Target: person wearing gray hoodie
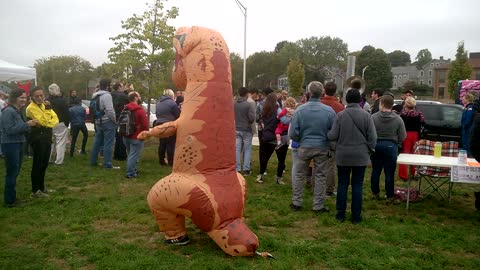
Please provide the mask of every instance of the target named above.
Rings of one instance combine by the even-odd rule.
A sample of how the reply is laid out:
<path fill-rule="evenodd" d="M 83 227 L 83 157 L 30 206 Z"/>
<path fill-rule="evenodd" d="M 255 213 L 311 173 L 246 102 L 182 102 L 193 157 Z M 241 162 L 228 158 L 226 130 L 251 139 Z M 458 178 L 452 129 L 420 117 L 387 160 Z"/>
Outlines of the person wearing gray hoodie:
<path fill-rule="evenodd" d="M 371 157 L 372 164 L 371 183 L 371 190 L 374 198 L 379 199 L 380 190 L 379 185 L 379 180 L 383 168 L 385 177 L 385 187 L 387 203 L 392 203 L 394 194 L 394 179 L 396 167 L 396 163 L 398 154 L 398 148 L 406 137 L 406 131 L 404 123 L 401 117 L 395 113 L 392 109 L 394 102 L 393 96 L 385 95 L 380 98 L 379 111 L 372 116 L 377 134 L 377 143 L 374 152 Z"/>
<path fill-rule="evenodd" d="M 92 95 L 92 100 L 99 96 L 99 107 L 102 112 L 102 116 L 95 120 L 95 136 L 90 158 L 90 166 L 97 166 L 98 155 L 102 146 L 103 146 L 103 153 L 104 157 L 103 162 L 103 167 L 106 169 L 117 169 L 121 168 L 112 165 L 112 148 L 115 137 L 115 134 L 117 127 L 115 112 L 113 106 L 112 96 L 108 90 L 110 86 L 110 79 L 100 79 L 100 89 Z"/>

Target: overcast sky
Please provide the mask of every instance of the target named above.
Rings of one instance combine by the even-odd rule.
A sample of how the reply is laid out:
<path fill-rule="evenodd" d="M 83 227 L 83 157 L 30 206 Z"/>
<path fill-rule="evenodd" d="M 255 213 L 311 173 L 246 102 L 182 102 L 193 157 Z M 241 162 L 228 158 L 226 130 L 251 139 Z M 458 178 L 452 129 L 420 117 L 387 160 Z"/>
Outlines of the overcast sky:
<path fill-rule="evenodd" d="M 419 50 L 427 47 L 434 57 L 454 58 L 458 42 L 464 40 L 467 51 L 480 53 L 480 21 L 478 13 L 480 9 L 480 0 L 402 0 L 398 1 L 384 0 L 297 0 L 293 1 L 281 0 L 240 0 L 247 8 L 247 55 L 263 50 L 272 51 L 277 43 L 283 40 L 295 41 L 313 36 L 330 36 L 340 38 L 348 44 L 349 51 L 359 50 L 367 44 L 390 52 L 397 49 L 409 52 L 413 62 Z M 77 55 L 89 61 L 95 66 L 108 61 L 107 51 L 114 45 L 108 38 L 122 33 L 121 22 L 135 13 L 143 13 L 146 7 L 145 3 L 153 0 L 0 0 L 0 59 L 21 65 L 32 66 L 36 59 L 56 55 Z M 244 17 L 234 0 L 169 0 L 165 6 L 178 6 L 180 15 L 170 23 L 176 27 L 197 25 L 212 28 L 223 34 L 231 52 L 236 52 L 243 56 L 243 37 Z"/>

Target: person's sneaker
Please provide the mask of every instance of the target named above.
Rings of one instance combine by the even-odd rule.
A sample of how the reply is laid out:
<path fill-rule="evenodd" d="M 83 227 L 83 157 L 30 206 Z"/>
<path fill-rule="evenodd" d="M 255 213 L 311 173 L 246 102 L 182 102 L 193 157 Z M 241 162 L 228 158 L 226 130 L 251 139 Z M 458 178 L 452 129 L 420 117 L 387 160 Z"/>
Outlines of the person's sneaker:
<path fill-rule="evenodd" d="M 133 179 L 137 178 L 137 176 L 131 175 L 126 175 L 126 178 L 129 179 Z"/>
<path fill-rule="evenodd" d="M 174 239 L 168 239 L 164 240 L 164 243 L 170 245 L 180 246 L 188 244 L 190 241 L 188 235 L 184 235 L 184 236 Z"/>
<path fill-rule="evenodd" d="M 246 176 L 250 176 L 251 172 L 250 170 L 246 170 L 242 172 L 244 173 L 241 175 Z"/>
<path fill-rule="evenodd" d="M 30 197 L 35 198 L 45 198 L 50 196 L 48 194 L 43 192 L 39 190 L 38 190 L 30 195 L 32 196 Z"/>
<path fill-rule="evenodd" d="M 50 189 L 45 188 L 42 192 L 46 194 L 52 193 L 56 192 L 56 190 Z"/>
<path fill-rule="evenodd" d="M 259 183 L 263 183 L 264 181 L 263 180 L 263 176 L 262 175 L 258 175 L 256 179 L 256 182 Z"/>
<path fill-rule="evenodd" d="M 326 196 L 327 198 L 332 197 L 334 197 L 338 194 L 335 192 L 326 192 Z"/>
<path fill-rule="evenodd" d="M 290 207 L 293 211 L 300 211 L 302 208 L 303 207 L 295 205 L 292 203 L 291 202 Z"/>
<path fill-rule="evenodd" d="M 113 166 L 111 167 L 105 167 L 105 169 L 114 170 L 118 170 L 121 168 L 118 166 Z"/>
<path fill-rule="evenodd" d="M 278 177 L 277 175 L 276 179 L 276 183 L 280 185 L 285 185 L 285 182 L 283 182 L 283 178 L 282 177 Z"/>
<path fill-rule="evenodd" d="M 312 211 L 317 214 L 324 213 L 326 213 L 330 211 L 330 210 L 327 206 L 323 206 L 322 208 L 315 210 L 316 209 L 312 210 Z"/>

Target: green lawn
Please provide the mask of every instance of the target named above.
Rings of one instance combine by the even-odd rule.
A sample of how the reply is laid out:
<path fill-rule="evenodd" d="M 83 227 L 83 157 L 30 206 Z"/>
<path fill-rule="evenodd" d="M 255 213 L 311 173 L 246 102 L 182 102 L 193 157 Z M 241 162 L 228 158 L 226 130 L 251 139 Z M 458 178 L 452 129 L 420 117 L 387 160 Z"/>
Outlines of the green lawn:
<path fill-rule="evenodd" d="M 364 189 L 363 223 L 354 226 L 349 222 L 337 223 L 334 217 L 335 198 L 328 198 L 327 205 L 333 210 L 327 214 L 316 215 L 311 210 L 311 190 L 306 190 L 303 212 L 292 212 L 289 207 L 291 200 L 290 169 L 290 153 L 285 177 L 288 185 L 282 186 L 275 184 L 274 176 L 276 157 L 271 158 L 265 184 L 255 184 L 255 174 L 258 170 L 258 153 L 256 147 L 253 156 L 253 174 L 247 178 L 249 192 L 245 212 L 246 222 L 261 240 L 259 250 L 271 252 L 277 259 L 231 257 L 224 254 L 208 236 L 187 221 L 191 243 L 182 247 L 165 246 L 162 242 L 163 238 L 147 205 L 146 194 L 154 183 L 169 173 L 169 168 L 159 167 L 156 155 L 156 139 L 147 142 L 140 166 L 141 176 L 134 180 L 124 178 L 125 162 L 114 162 L 123 169 L 108 171 L 98 168 L 91 168 L 88 164 L 88 157 L 78 155 L 72 159 L 67 157 L 64 166 L 50 166 L 47 171 L 46 182 L 48 187 L 57 191 L 48 199 L 30 199 L 30 177 L 31 159 L 25 159 L 17 185 L 17 197 L 25 202 L 22 207 L 10 209 L 0 206 L 0 269 L 358 269 L 480 269 L 480 214 L 475 211 L 473 193 L 479 186 L 464 184 L 455 185 L 451 204 L 436 197 L 430 197 L 420 202 L 412 204 L 409 213 L 405 209 L 405 205 L 387 205 L 382 201 L 370 200 L 369 181 L 370 169 L 366 174 Z M 0 190 L 3 204 L 3 179 L 5 170 L 4 161 L 0 160 L 2 183 Z M 405 185 L 400 180 L 395 185 Z"/>

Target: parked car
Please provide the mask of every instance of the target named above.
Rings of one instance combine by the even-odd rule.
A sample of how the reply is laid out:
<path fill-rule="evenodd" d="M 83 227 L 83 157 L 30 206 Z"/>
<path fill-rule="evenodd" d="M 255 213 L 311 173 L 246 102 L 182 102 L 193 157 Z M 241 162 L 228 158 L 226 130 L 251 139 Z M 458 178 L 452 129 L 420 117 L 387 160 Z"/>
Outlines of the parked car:
<path fill-rule="evenodd" d="M 461 105 L 453 104 L 448 104 L 432 102 L 433 103 L 423 102 L 417 102 L 416 108 L 424 114 L 425 120 L 425 130 L 422 134 L 422 138 L 437 141 L 455 141 L 460 142 L 461 132 L 461 120 L 463 111 L 463 107 Z"/>
<path fill-rule="evenodd" d="M 148 119 L 149 117 L 149 123 L 150 127 L 153 127 L 154 122 L 156 119 L 156 104 L 151 103 L 150 106 L 150 113 Z M 147 113 L 147 107 L 148 109 L 147 103 L 143 102 L 142 105 L 142 106 Z"/>

